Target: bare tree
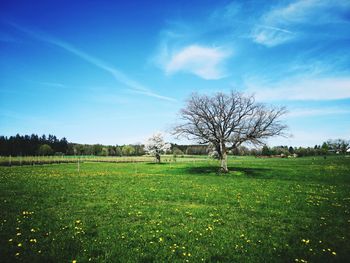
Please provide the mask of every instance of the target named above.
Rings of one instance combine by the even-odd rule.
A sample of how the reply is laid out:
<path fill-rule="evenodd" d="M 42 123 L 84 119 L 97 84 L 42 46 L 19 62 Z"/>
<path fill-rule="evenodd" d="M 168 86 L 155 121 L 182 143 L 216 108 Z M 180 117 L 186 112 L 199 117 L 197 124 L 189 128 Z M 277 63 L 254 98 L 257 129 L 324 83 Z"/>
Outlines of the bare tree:
<path fill-rule="evenodd" d="M 280 117 L 287 112 L 284 107 L 278 108 L 255 102 L 254 95 L 246 96 L 241 93 L 232 91 L 228 94 L 222 93 L 218 93 L 212 96 L 193 94 L 188 100 L 186 105 L 180 112 L 181 117 L 183 122 L 175 127 L 174 133 L 177 137 L 184 136 L 190 139 L 194 139 L 203 144 L 211 144 L 215 149 L 221 162 L 221 168 L 223 172 L 228 172 L 227 163 L 227 151 L 231 149 L 235 149 L 243 143 L 248 142 L 256 145 L 263 144 L 265 139 L 272 136 L 285 135 L 286 126 L 280 121 Z"/>

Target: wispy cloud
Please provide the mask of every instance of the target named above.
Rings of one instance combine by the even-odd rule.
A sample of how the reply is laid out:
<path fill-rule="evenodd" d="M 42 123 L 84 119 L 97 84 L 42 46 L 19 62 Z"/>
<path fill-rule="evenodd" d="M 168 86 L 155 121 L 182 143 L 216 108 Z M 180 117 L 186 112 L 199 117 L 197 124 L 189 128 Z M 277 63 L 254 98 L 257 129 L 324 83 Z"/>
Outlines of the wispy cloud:
<path fill-rule="evenodd" d="M 230 57 L 231 53 L 221 48 L 215 48 L 205 47 L 197 45 L 191 45 L 185 47 L 177 52 L 168 57 L 168 61 L 164 64 L 164 69 L 167 74 L 173 74 L 177 72 L 184 72 L 191 73 L 200 77 L 204 79 L 219 79 L 225 77 L 226 73 L 223 64 L 226 58 Z"/>
<path fill-rule="evenodd" d="M 38 82 L 38 84 L 51 87 L 59 88 L 63 88 L 67 87 L 65 85 L 61 83 L 51 82 Z"/>
<path fill-rule="evenodd" d="M 293 78 L 281 81 L 273 84 L 267 83 L 260 85 L 255 81 L 253 82 L 248 80 L 245 84 L 248 92 L 255 93 L 257 99 L 265 101 L 280 100 L 333 100 L 350 98 L 350 78 L 346 77 L 342 78 L 332 78 L 297 79 Z"/>
<path fill-rule="evenodd" d="M 301 31 L 299 26 L 306 25 L 316 26 L 314 25 L 347 23 L 344 19 L 344 14 L 350 10 L 350 1 L 334 0 L 298 0 L 282 6 L 280 5 L 274 7 L 264 14 L 252 30 L 251 37 L 255 42 L 269 47 L 278 45 L 294 39 L 299 36 L 298 32 Z"/>
<path fill-rule="evenodd" d="M 344 130 L 340 129 L 336 130 L 332 130 L 316 129 L 313 126 L 311 130 L 305 130 L 305 128 L 301 129 L 295 128 L 291 130 L 293 136 L 289 138 L 277 137 L 273 139 L 268 140 L 268 145 L 286 145 L 296 147 L 302 146 L 305 147 L 307 146 L 312 147 L 315 145 L 319 145 L 329 139 L 334 138 L 348 138 L 349 130 Z"/>
<path fill-rule="evenodd" d="M 336 108 L 332 107 L 334 108 L 301 108 L 293 109 L 288 112 L 286 116 L 286 118 L 294 118 L 305 117 L 318 116 L 333 115 L 346 114 L 350 114 L 350 109 L 344 109 Z"/>
<path fill-rule="evenodd" d="M 12 36 L 6 33 L 2 32 L 0 32 L 0 42 L 5 42 L 6 44 L 6 42 L 10 43 L 14 42 L 18 42 L 18 40 Z"/>
<path fill-rule="evenodd" d="M 132 79 L 122 72 L 116 68 L 101 60 L 87 53 L 82 51 L 70 44 L 66 42 L 54 37 L 41 32 L 32 30 L 11 22 L 9 24 L 18 30 L 38 40 L 51 44 L 79 57 L 80 58 L 111 74 L 117 81 L 129 87 L 129 89 L 137 93 L 142 94 L 147 96 L 169 101 L 176 101 L 175 99 L 157 94 L 147 87 Z"/>
<path fill-rule="evenodd" d="M 338 23 L 343 21 L 342 14 L 350 8 L 350 2 L 342 0 L 299 0 L 291 2 L 287 5 L 274 8 L 264 16 L 264 21 L 268 23 L 274 24 L 287 25 L 291 23 L 304 23 L 315 24 L 334 23 Z"/>
<path fill-rule="evenodd" d="M 21 124 L 26 124 L 31 123 L 31 124 L 47 126 L 48 127 L 62 126 L 65 124 L 62 122 L 56 120 L 58 119 L 50 118 L 46 118 L 42 116 L 39 116 L 20 113 L 16 111 L 1 109 L 0 112 L 0 121 L 5 121 L 5 117 L 7 119 L 17 120 L 21 122 Z"/>
<path fill-rule="evenodd" d="M 257 25 L 253 30 L 251 37 L 253 38 L 254 42 L 265 45 L 265 46 L 272 47 L 280 44 L 290 40 L 294 38 L 296 34 L 295 33 L 285 29 L 272 26 Z"/>

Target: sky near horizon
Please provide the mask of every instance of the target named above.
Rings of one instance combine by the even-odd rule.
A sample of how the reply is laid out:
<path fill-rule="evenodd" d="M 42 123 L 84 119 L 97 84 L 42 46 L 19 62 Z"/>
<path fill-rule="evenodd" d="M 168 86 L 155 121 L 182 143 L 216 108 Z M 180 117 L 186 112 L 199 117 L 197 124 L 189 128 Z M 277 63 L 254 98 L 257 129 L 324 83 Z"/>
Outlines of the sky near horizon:
<path fill-rule="evenodd" d="M 155 132 L 163 131 L 169 141 L 178 142 L 167 133 L 178 119 L 178 112 L 192 92 L 210 94 L 235 90 L 250 94 L 255 94 L 257 101 L 287 107 L 289 112 L 284 118 L 292 136 L 287 138 L 273 138 L 268 141 L 269 145 L 313 146 L 326 140 L 338 138 L 350 139 L 350 0 L 239 1 L 180 0 L 176 1 L 21 1 L 15 0 L 0 2 L 0 135 L 31 134 L 52 134 L 79 143 L 125 144 L 142 142 Z"/>

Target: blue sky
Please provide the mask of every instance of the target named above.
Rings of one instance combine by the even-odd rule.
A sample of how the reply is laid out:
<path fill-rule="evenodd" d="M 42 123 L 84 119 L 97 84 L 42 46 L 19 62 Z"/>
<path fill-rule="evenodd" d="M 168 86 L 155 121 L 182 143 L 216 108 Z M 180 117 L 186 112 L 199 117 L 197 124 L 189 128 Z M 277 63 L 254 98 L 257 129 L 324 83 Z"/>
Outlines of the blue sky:
<path fill-rule="evenodd" d="M 285 119 L 292 137 L 271 139 L 268 143 L 274 145 L 313 146 L 331 138 L 350 139 L 350 1 L 340 0 L 260 1 L 66 1 L 15 1 L 1 1 L 0 8 L 0 125 L 2 135 L 27 134 L 54 134 L 74 142 L 87 143 L 119 144 L 143 142 L 148 136 L 159 131 L 167 132 L 178 119 L 178 112 L 192 92 L 211 94 L 220 91 L 238 90 L 249 94 L 254 93 L 258 101 L 271 104 L 287 106 L 289 112 Z M 171 136 L 167 135 L 167 139 L 176 142 Z"/>

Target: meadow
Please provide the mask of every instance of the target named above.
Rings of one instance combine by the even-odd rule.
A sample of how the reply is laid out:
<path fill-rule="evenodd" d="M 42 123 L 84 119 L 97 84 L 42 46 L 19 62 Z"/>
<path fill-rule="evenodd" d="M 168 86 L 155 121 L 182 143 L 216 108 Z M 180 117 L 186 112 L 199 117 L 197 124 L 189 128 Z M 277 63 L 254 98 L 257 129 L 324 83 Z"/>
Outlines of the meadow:
<path fill-rule="evenodd" d="M 218 175 L 218 161 L 201 158 L 180 158 L 160 164 L 149 162 L 97 162 L 86 160 L 77 168 L 77 163 L 13 166 L 0 167 L 0 262 L 347 262 L 350 257 L 350 157 L 263 159 L 251 157 L 230 157 L 229 162 L 230 173 Z"/>

